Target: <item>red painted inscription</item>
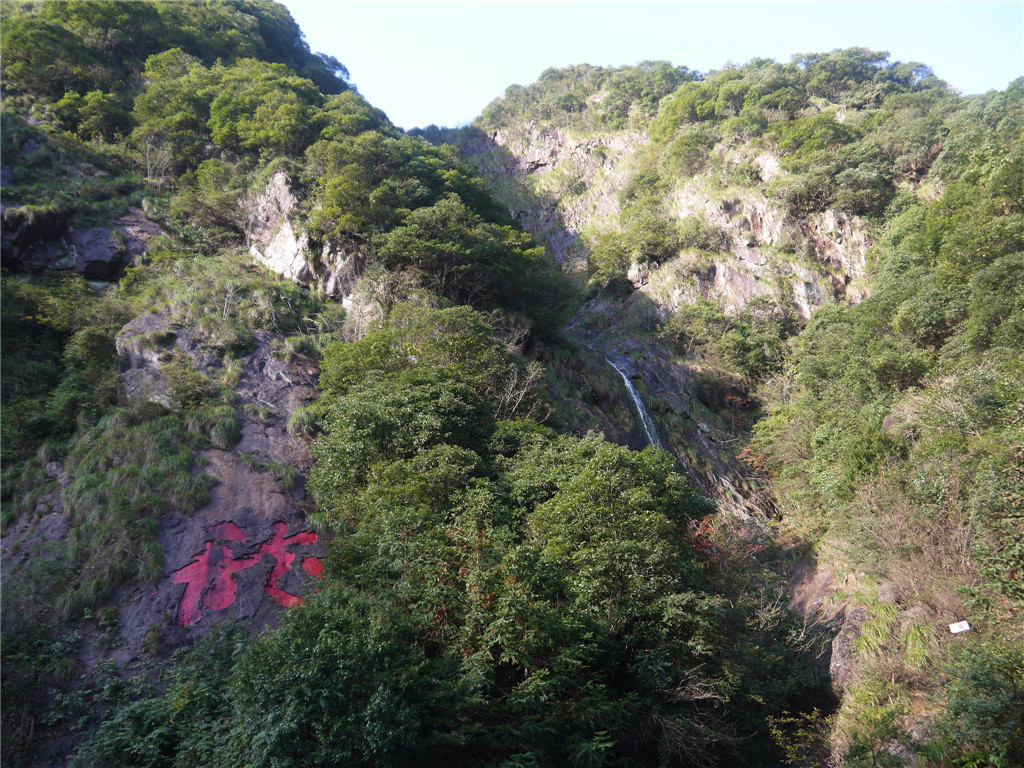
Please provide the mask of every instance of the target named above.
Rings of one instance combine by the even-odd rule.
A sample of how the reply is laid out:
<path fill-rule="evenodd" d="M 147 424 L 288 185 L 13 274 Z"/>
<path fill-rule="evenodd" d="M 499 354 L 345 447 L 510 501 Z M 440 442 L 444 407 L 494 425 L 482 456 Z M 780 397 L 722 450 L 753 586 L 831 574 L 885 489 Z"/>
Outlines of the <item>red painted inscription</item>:
<path fill-rule="evenodd" d="M 226 521 L 210 527 L 206 530 L 213 538 L 207 541 L 203 552 L 195 556 L 190 563 L 172 574 L 172 582 L 186 585 L 179 607 L 178 622 L 181 627 L 191 626 L 202 620 L 202 608 L 222 610 L 235 603 L 237 587 L 233 574 L 258 564 L 266 554 L 276 561 L 267 576 L 264 591 L 280 604 L 286 607 L 302 603 L 301 597 L 287 592 L 279 587 L 279 581 L 291 568 L 298 556 L 302 570 L 318 580 L 323 570 L 320 558 L 299 554 L 289 549 L 307 546 L 317 542 L 317 533 L 307 530 L 287 537 L 287 525 L 283 522 L 275 522 L 273 535 L 259 546 L 255 553 L 238 556 L 232 550 L 226 542 L 246 543 L 246 535 L 234 522 Z"/>

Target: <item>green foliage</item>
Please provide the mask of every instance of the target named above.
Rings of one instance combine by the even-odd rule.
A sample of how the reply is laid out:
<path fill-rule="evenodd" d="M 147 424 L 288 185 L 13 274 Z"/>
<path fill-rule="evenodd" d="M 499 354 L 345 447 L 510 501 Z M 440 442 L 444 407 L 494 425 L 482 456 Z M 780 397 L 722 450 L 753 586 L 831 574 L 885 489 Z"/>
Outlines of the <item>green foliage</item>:
<path fill-rule="evenodd" d="M 324 93 L 336 94 L 346 89 L 344 67 L 330 57 L 311 53 L 293 19 L 285 7 L 274 3 L 253 1 L 219 4 L 134 0 L 114 4 L 92 0 L 57 0 L 38 6 L 31 3 L 10 3 L 4 6 L 4 81 L 18 91 L 57 98 L 70 89 L 82 92 L 101 85 L 123 82 L 142 71 L 146 58 L 171 47 L 203 60 L 208 66 L 218 60 L 230 62 L 253 57 L 287 66 L 302 77 L 313 80 Z"/>
<path fill-rule="evenodd" d="M 695 176 L 705 169 L 708 162 L 710 151 L 720 138 L 718 134 L 712 127 L 702 123 L 681 126 L 660 159 L 660 168 L 663 174 L 675 177 Z"/>
<path fill-rule="evenodd" d="M 761 631 L 722 656 L 721 629 L 744 614 L 714 594 L 685 532 L 691 520 L 713 511 L 677 471 L 671 457 L 655 448 L 636 453 L 597 438 L 559 438 L 532 422 L 493 422 L 492 407 L 477 393 L 480 377 L 503 361 L 482 318 L 465 308 L 434 310 L 398 304 L 384 327 L 356 343 L 331 347 L 324 358 L 325 416 L 310 482 L 324 524 L 347 533 L 334 540 L 323 590 L 285 616 L 281 630 L 266 633 L 232 660 L 226 643 L 214 650 L 218 668 L 197 670 L 198 657 L 179 658 L 166 693 L 113 707 L 79 758 L 164 766 L 187 755 L 208 765 L 265 765 L 298 760 L 311 765 L 436 763 L 618 764 L 670 755 L 679 760 L 720 752 L 732 729 L 719 721 L 725 711 L 741 717 L 744 728 L 758 719 L 759 675 L 745 672 L 754 643 L 788 658 L 781 624 L 761 621 Z"/>
<path fill-rule="evenodd" d="M 269 153 L 296 154 L 314 137 L 310 119 L 324 98 L 311 81 L 295 76 L 284 64 L 271 64 L 254 59 L 242 59 L 229 66 L 219 65 L 209 68 L 179 49 L 171 49 L 147 59 L 144 75 L 146 87 L 136 100 L 134 118 L 137 123 L 135 139 L 150 154 L 162 149 L 171 153 L 175 167 L 180 170 L 196 166 L 202 158 L 207 142 L 213 142 L 225 150 L 237 152 L 258 150 Z"/>
<path fill-rule="evenodd" d="M 164 555 L 156 540 L 157 520 L 170 506 L 187 513 L 204 505 L 212 478 L 191 475 L 192 448 L 208 447 L 217 437 L 219 424 L 226 419 L 237 425 L 233 411 L 227 406 L 170 413 L 152 403 L 117 410 L 102 419 L 96 427 L 79 435 L 72 441 L 65 465 L 71 484 L 62 492 L 62 502 L 71 524 L 68 541 L 70 563 L 79 574 L 63 601 L 67 618 L 73 618 L 80 607 L 97 605 L 105 600 L 121 582 L 135 578 L 150 580 L 159 575 Z"/>
<path fill-rule="evenodd" d="M 316 497 L 322 513 L 345 516 L 351 490 L 359 484 L 364 473 L 374 464 L 411 457 L 415 452 L 442 443 L 452 443 L 469 448 L 478 447 L 487 437 L 489 410 L 472 389 L 439 369 L 413 369 L 384 378 L 376 377 L 354 388 L 350 393 L 331 404 L 326 425 L 327 436 L 316 444 L 314 454 L 318 462 L 310 478 L 310 487 Z"/>
<path fill-rule="evenodd" d="M 590 253 L 590 268 L 599 279 L 610 280 L 621 278 L 632 263 L 648 263 L 656 265 L 674 257 L 684 245 L 683 234 L 673 218 L 668 215 L 663 197 L 668 179 L 655 171 L 643 169 L 635 172 L 620 193 L 622 212 L 620 216 L 621 233 L 605 232 L 598 237 Z"/>
<path fill-rule="evenodd" d="M 294 153 L 305 147 L 312 137 L 310 117 L 313 108 L 319 106 L 324 97 L 312 82 L 296 76 L 283 64 L 268 64 L 255 59 L 243 59 L 221 71 L 213 70 L 219 77 L 215 95 L 209 106 L 209 127 L 212 140 L 224 148 L 238 151 L 255 149 L 286 154 Z"/>
<path fill-rule="evenodd" d="M 702 298 L 695 303 L 682 306 L 659 330 L 663 338 L 673 343 L 687 357 L 740 374 L 751 381 L 764 378 L 780 370 L 788 352 L 785 339 L 797 330 L 796 320 L 783 309 L 763 300 L 751 302 L 743 313 L 729 317 L 716 305 Z"/>
<path fill-rule="evenodd" d="M 114 366 L 113 329 L 127 318 L 124 308 L 109 297 L 97 297 L 81 278 L 44 278 L 25 282 L 5 277 L 3 283 L 3 454 L 5 468 L 32 455 L 46 438 L 58 444 L 67 439 L 78 424 L 92 424 L 108 408 L 118 401 L 119 382 Z"/>
<path fill-rule="evenodd" d="M 88 92 L 83 96 L 74 91 L 67 91 L 61 99 L 53 105 L 52 109 L 61 127 L 85 139 L 101 138 L 110 141 L 130 131 L 132 123 L 125 99 L 120 95 L 97 90 Z"/>
<path fill-rule="evenodd" d="M 15 158 L 3 222 L 10 233 L 107 221 L 150 187 L 167 226 L 193 251 L 158 251 L 100 298 L 81 281 L 3 280 L 4 522 L 48 509 L 57 487 L 44 466 L 60 458 L 69 481 L 61 500 L 71 526 L 65 549 L 40 562 L 47 576 L 30 599 L 70 618 L 104 602 L 126 580 L 152 578 L 161 568 L 156 521 L 172 507 L 186 512 L 204 503 L 210 480 L 193 474 L 193 450 L 237 443 L 240 423 L 222 388 L 177 351 L 162 366 L 178 410 L 118 405 L 113 338 L 126 320 L 158 311 L 225 360 L 220 381 L 235 384 L 260 330 L 284 335 L 283 355 L 323 356 L 321 402 L 295 412 L 288 430 L 316 442 L 310 484 L 331 550 L 324 590 L 245 650 L 237 637 L 216 636 L 175 660 L 164 688 L 114 702 L 78 758 L 81 765 L 689 764 L 770 761 L 769 734 L 798 762 L 819 751 L 820 723 L 782 714 L 808 706 L 807 641 L 788 620 L 775 581 L 749 559 L 727 559 L 743 545 L 692 547 L 691 523 L 713 512 L 658 449 L 634 453 L 596 438 L 558 437 L 531 421 L 495 421 L 542 413 L 541 367 L 519 357 L 533 329 L 550 342 L 559 329 L 566 284 L 456 151 L 404 134 L 338 78 L 339 62 L 310 53 L 286 8 L 267 2 L 6 3 L 3 8 L 4 157 Z M 1024 80 L 997 94 L 961 100 L 920 65 L 889 62 L 886 54 L 851 49 L 801 57 L 786 65 L 760 59 L 703 76 L 657 61 L 631 67 L 554 69 L 490 105 L 478 126 L 509 131 L 528 117 L 581 131 L 648 128 L 653 143 L 621 197 L 620 234 L 605 234 L 590 252 L 593 271 L 616 293 L 631 263 L 663 263 L 685 249 L 716 252 L 723 235 L 693 216 L 678 223 L 669 215 L 668 193 L 679 177 L 718 172 L 731 185 L 761 184 L 748 155 L 730 166 L 733 148 L 751 139 L 781 154 L 784 171 L 769 187 L 797 217 L 829 207 L 878 219 L 874 293 L 860 305 L 823 307 L 800 336 L 781 298 L 730 317 L 704 301 L 680 310 L 661 334 L 696 363 L 698 398 L 716 406 L 745 380 L 782 394 L 756 434 L 790 514 L 848 538 L 846 553 L 914 598 L 950 606 L 952 585 L 974 584 L 968 596 L 995 636 L 1013 637 L 1019 603 L 1020 402 L 1024 231 L 1020 137 Z M 238 244 L 248 222 L 242 206 L 280 168 L 288 172 L 315 252 L 349 255 L 373 269 L 403 273 L 374 294 L 386 317 L 361 340 L 340 343 L 343 312 L 231 255 L 196 258 Z M 1018 763 L 1020 659 L 1010 644 L 969 641 L 955 652 L 937 742 L 964 765 Z M 50 725 L 71 713 L 72 640 L 11 626 L 7 592 L 4 622 L 5 760 L 26 758 L 31 718 L 54 702 Z M 847 698 L 839 724 L 851 766 L 884 760 L 907 715 L 907 684 L 878 663 Z M 901 624 L 893 607 L 879 603 L 865 621 L 857 654 L 866 658 L 900 652 L 903 672 L 927 677 L 943 656 L 925 622 Z M 552 346 L 553 390 L 574 404 L 612 400 L 617 380 L 588 370 L 581 353 Z M 246 456 L 241 460 L 291 486 L 296 470 Z M 420 287 L 441 296 L 403 304 L 397 285 Z M 560 412 L 559 424 L 580 428 L 596 416 Z"/>
<path fill-rule="evenodd" d="M 657 611 L 659 597 L 685 590 L 690 552 L 672 535 L 705 505 L 676 471 L 670 458 L 661 452 L 628 453 L 593 438 L 587 441 L 566 440 L 522 453 L 510 474 L 513 498 L 529 510 L 530 533 L 541 546 L 542 558 L 561 564 L 581 576 L 569 582 L 570 593 L 578 602 L 606 615 L 613 627 L 626 625 L 652 610 Z M 697 647 L 707 641 L 690 632 L 690 642 Z"/>
<path fill-rule="evenodd" d="M 3 216 L 4 229 L 13 232 L 24 226 L 30 238 L 64 230 L 68 224 L 84 227 L 110 223 L 110 218 L 125 214 L 130 203 L 138 202 L 136 195 L 140 179 L 130 167 L 122 147 L 84 139 L 64 131 L 42 126 L 8 99 L 1 106 L 4 130 L 2 134 L 3 152 L 10 163 L 11 181 L 4 186 L 5 209 Z M 112 126 L 116 134 L 118 121 L 116 117 L 108 124 L 105 111 L 96 128 L 103 131 Z"/>
<path fill-rule="evenodd" d="M 874 668 L 862 674 L 857 686 L 843 701 L 841 710 L 836 716 L 836 729 L 845 736 L 845 762 L 857 768 L 884 766 L 898 767 L 903 764 L 902 758 L 888 750 L 887 746 L 903 736 L 902 719 L 907 713 L 908 705 L 905 686 L 885 679 L 884 669 Z"/>
<path fill-rule="evenodd" d="M 505 224 L 504 216 L 472 169 L 448 146 L 436 148 L 399 132 L 379 114 L 360 100 L 350 97 L 335 99 L 326 105 L 327 112 L 319 122 L 323 126 L 320 139 L 306 150 L 305 181 L 314 191 L 323 210 L 310 210 L 310 224 L 321 237 L 334 239 L 359 238 L 387 231 L 399 224 L 411 210 L 433 204 L 453 194 L 478 214 Z"/>
<path fill-rule="evenodd" d="M 865 216 L 882 217 L 896 198 L 899 183 L 918 183 L 938 156 L 947 127 L 944 119 L 956 106 L 956 97 L 920 65 L 889 63 L 886 55 L 852 48 L 825 55 L 802 56 L 786 66 L 762 59 L 684 82 L 660 101 L 657 115 L 648 123 L 652 142 L 639 157 L 633 177 L 620 196 L 620 233 L 603 232 L 591 244 L 589 261 L 592 274 L 611 285 L 624 286 L 620 279 L 632 263 L 662 263 L 686 247 L 715 252 L 721 245 L 721 237 L 692 217 L 678 224 L 667 214 L 669 189 L 688 177 L 703 174 L 710 164 L 728 184 L 760 185 L 761 178 L 753 164 L 727 165 L 711 150 L 728 151 L 731 142 L 752 140 L 777 151 L 787 173 L 778 175 L 761 191 L 779 200 L 793 217 L 803 217 L 830 207 Z"/>
<path fill-rule="evenodd" d="M 645 196 L 624 211 L 621 218 L 623 227 L 623 246 L 630 255 L 632 261 L 657 264 L 676 256 L 681 246 L 680 236 L 674 221 L 667 214 L 660 199 L 653 196 Z"/>
<path fill-rule="evenodd" d="M 267 765 L 297 761 L 310 766 L 353 765 L 405 765 L 412 762 L 444 762 L 466 738 L 477 680 L 453 653 L 430 653 L 416 641 L 418 632 L 412 618 L 398 608 L 351 590 L 341 590 L 295 613 L 281 632 L 256 641 L 238 661 L 230 693 L 235 709 L 231 737 L 239 761 L 247 765 Z"/>
<path fill-rule="evenodd" d="M 776 135 L 792 140 L 791 168 L 799 168 L 801 151 L 818 158 L 817 129 L 825 141 L 847 142 L 833 149 L 837 160 L 860 173 L 874 163 L 879 173 L 919 177 L 930 167 L 947 185 L 933 202 L 902 202 L 887 221 L 879 239 L 871 297 L 857 305 L 820 308 L 797 339 L 776 386 L 793 388 L 770 407 L 771 415 L 755 427 L 754 447 L 764 451 L 793 523 L 812 530 L 893 589 L 900 604 L 922 604 L 968 617 L 986 633 L 953 648 L 953 662 L 942 671 L 943 651 L 925 620 L 900 621 L 894 604 L 872 606 L 857 647 L 862 666 L 834 723 L 851 765 L 875 765 L 889 759 L 886 745 L 901 739 L 909 723 L 908 701 L 921 681 L 945 674 L 950 682 L 931 699 L 938 713 L 930 756 L 938 765 L 1009 765 L 1021 759 L 1009 745 L 1020 741 L 1012 726 L 1020 719 L 1012 687 L 985 681 L 1014 679 L 1014 657 L 1004 649 L 1020 642 L 1019 535 L 1015 528 L 1020 494 L 1020 273 L 1021 231 L 1017 186 L 1003 173 L 1020 153 L 1021 89 L 974 99 L 948 120 L 949 98 L 918 86 L 873 100 L 882 105 L 881 117 L 860 119 L 841 137 L 828 122 L 789 136 L 780 122 Z M 857 190 L 842 171 L 843 188 L 820 187 L 825 200 Z M 869 142 L 877 142 L 891 166 L 868 159 Z M 885 196 L 868 206 L 877 213 Z"/>
<path fill-rule="evenodd" d="M 224 752 L 224 719 L 230 712 L 230 701 L 226 695 L 226 684 L 235 661 L 247 644 L 242 632 L 219 625 L 190 647 L 176 652 L 162 672 L 161 691 L 155 692 L 136 682 L 135 698 L 116 707 L 76 750 L 71 766 L 103 765 L 138 768 L 170 768 L 183 765 L 222 765 L 219 761 Z"/>
<path fill-rule="evenodd" d="M 5 278 L 2 283 L 0 336 L 3 361 L 1 394 L 3 399 L 3 418 L 0 422 L 3 463 L 5 467 L 32 454 L 51 428 L 43 415 L 46 397 L 60 382 L 62 371 L 61 361 L 63 346 L 61 334 L 38 318 L 42 296 L 28 284 Z"/>
<path fill-rule="evenodd" d="M 80 637 L 74 634 L 61 633 L 48 623 L 28 624 L 11 609 L 11 594 L 6 591 L 11 579 L 9 575 L 5 579 L 4 610 L 4 641 L 2 647 L 2 694 L 4 701 L 2 721 L 4 737 L 1 752 L 5 765 L 29 765 L 37 736 L 38 722 L 49 715 L 50 702 L 45 701 L 47 690 L 62 689 L 70 676 L 69 671 L 74 669 L 74 662 Z"/>
<path fill-rule="evenodd" d="M 701 172 L 711 149 L 723 132 L 744 138 L 765 137 L 784 156 L 782 165 L 794 175 L 774 181 L 770 190 L 783 199 L 792 214 L 800 216 L 832 206 L 862 215 L 881 215 L 894 197 L 900 178 L 918 182 L 937 157 L 946 128 L 943 122 L 957 98 L 921 64 L 889 63 L 887 55 L 859 49 L 846 49 L 827 54 L 803 56 L 784 66 L 765 59 L 715 72 L 698 81 L 684 84 L 664 100 L 649 129 L 664 171 L 685 176 Z"/>
<path fill-rule="evenodd" d="M 245 223 L 238 201 L 243 192 L 239 169 L 230 166 L 218 159 L 211 159 L 203 162 L 193 171 L 179 177 L 175 191 L 171 198 L 169 212 L 170 216 L 201 232 L 208 245 L 218 244 L 229 245 L 237 240 Z"/>
<path fill-rule="evenodd" d="M 147 162 L 147 177 L 151 178 L 166 165 L 182 170 L 197 163 L 208 139 L 207 126 L 211 103 L 217 84 L 214 73 L 203 66 L 199 60 L 186 54 L 180 49 L 170 49 L 147 59 L 143 76 L 147 87 L 136 97 L 133 115 L 136 125 L 134 140 L 143 147 Z"/>
<path fill-rule="evenodd" d="M 86 47 L 80 37 L 60 24 L 23 13 L 5 14 L 2 50 L 2 70 L 5 88 L 58 99 L 67 91 L 97 87 L 107 79 L 98 61 Z"/>
<path fill-rule="evenodd" d="M 614 130 L 641 125 L 657 111 L 659 101 L 680 85 L 700 76 L 684 67 L 674 67 L 667 62 L 645 61 L 637 65 L 618 68 L 608 68 L 585 65 L 545 70 L 536 82 L 526 87 L 514 85 L 508 87 L 503 97 L 492 102 L 484 111 L 477 124 L 484 129 L 516 127 L 530 120 L 542 119 L 556 125 L 593 130 Z"/>
<path fill-rule="evenodd" d="M 954 649 L 949 671 L 952 681 L 946 691 L 947 706 L 937 725 L 938 737 L 953 747 L 957 756 L 951 764 L 959 766 L 1010 766 L 1024 761 L 1024 655 L 1019 642 L 999 642 L 976 637 Z"/>
<path fill-rule="evenodd" d="M 426 368 L 444 370 L 472 386 L 480 395 L 493 403 L 499 418 L 530 416 L 541 411 L 541 396 L 537 389 L 541 374 L 537 363 L 527 363 L 507 348 L 497 327 L 485 316 L 465 306 L 437 309 L 403 303 L 394 306 L 382 327 L 353 343 L 336 342 L 325 348 L 320 384 L 327 395 L 342 395 L 373 372 L 393 373 L 414 368 Z"/>
<path fill-rule="evenodd" d="M 1001 347 L 1011 349 L 1018 353 L 1024 352 L 1024 301 L 1018 288 L 1024 283 L 1024 253 L 1016 253 L 998 259 L 972 276 L 969 284 L 970 294 L 965 342 L 976 349 L 984 349 L 988 347 Z"/>
<path fill-rule="evenodd" d="M 443 311 L 398 304 L 383 327 L 358 342 L 329 347 L 323 361 L 326 413 L 310 479 L 321 524 L 341 533 L 329 562 L 328 588 L 300 611 L 289 612 L 282 633 L 267 635 L 238 669 L 237 707 L 231 725 L 247 761 L 286 759 L 299 747 L 298 723 L 307 723 L 302 749 L 315 763 L 366 762 L 371 737 L 385 761 L 400 748 L 413 755 L 427 749 L 445 763 L 467 759 L 555 764 L 587 759 L 599 764 L 713 752 L 729 730 L 712 724 L 702 702 L 735 700 L 735 712 L 757 720 L 753 689 L 765 682 L 744 672 L 732 687 L 713 673 L 721 662 L 718 638 L 727 609 L 704 582 L 698 557 L 683 534 L 691 520 L 712 510 L 677 472 L 669 456 L 654 449 L 635 454 L 597 438 L 558 438 L 531 422 L 493 422 L 492 409 L 475 391 L 499 361 L 481 318 L 463 307 Z M 735 649 L 737 669 L 746 669 L 754 643 L 787 651 L 775 619 L 762 625 L 766 634 Z M 282 720 L 277 711 L 309 713 Z M 322 659 L 326 667 L 309 667 L 310 659 Z"/>
<path fill-rule="evenodd" d="M 319 130 L 319 138 L 330 141 L 343 136 L 357 136 L 368 131 L 378 131 L 389 135 L 395 130 L 383 111 L 373 107 L 360 95 L 354 91 L 348 90 L 340 94 L 332 96 L 325 100 L 323 106 L 313 117 L 314 124 Z"/>
<path fill-rule="evenodd" d="M 47 420 L 52 424 L 57 435 L 69 435 L 78 422 L 94 423 L 106 408 L 117 402 L 119 382 L 112 368 L 115 351 L 114 339 L 109 331 L 92 326 L 75 333 L 67 342 L 64 352 L 67 373 L 50 396 L 44 413 Z"/>
<path fill-rule="evenodd" d="M 253 329 L 261 329 L 286 335 L 301 331 L 314 331 L 325 322 L 333 328 L 330 305 L 307 294 L 298 285 L 256 268 L 248 258 L 226 255 L 210 258 L 191 258 L 185 253 L 170 251 L 157 254 L 153 264 L 127 270 L 119 285 L 127 304 L 137 313 L 166 311 L 172 324 L 189 328 L 203 345 L 226 356 L 241 357 L 253 351 L 256 345 Z"/>
<path fill-rule="evenodd" d="M 678 225 L 678 243 L 680 248 L 688 248 L 711 252 L 719 251 L 722 247 L 725 239 L 724 233 L 695 216 L 688 216 L 681 219 Z"/>
<path fill-rule="evenodd" d="M 371 605 L 407 605 L 391 622 L 413 621 L 437 661 L 461 659 L 419 699 L 388 701 L 386 710 L 373 710 L 373 730 L 350 731 L 349 749 L 390 722 L 390 709 L 402 706 L 419 737 L 389 728 L 386 733 L 403 736 L 413 751 L 430 739 L 449 762 L 470 755 L 557 765 L 586 754 L 612 761 L 632 755 L 641 761 L 660 752 L 689 755 L 690 748 L 707 749 L 724 734 L 698 715 L 703 693 L 726 695 L 714 679 L 698 679 L 686 670 L 712 659 L 722 603 L 703 591 L 694 554 L 679 533 L 693 516 L 709 512 L 661 451 L 630 452 L 597 439 L 557 438 L 524 423 L 503 423 L 488 444 L 472 439 L 472 432 L 424 434 L 389 457 L 370 447 L 374 461 L 366 466 L 367 444 L 361 439 L 352 451 L 352 424 L 343 414 L 364 411 L 351 395 L 339 402 L 338 415 L 319 444 L 315 478 L 327 463 L 349 467 L 330 481 L 350 510 L 354 531 L 339 543 L 332 577 L 364 591 L 368 597 L 325 598 L 312 610 L 318 618 L 300 641 L 293 635 L 266 638 L 273 654 L 329 636 L 320 617 L 327 605 L 354 605 L 380 594 Z M 403 669 L 419 670 L 421 662 L 398 656 L 376 676 L 390 680 Z M 501 450 L 499 485 L 487 475 L 489 445 Z M 448 702 L 446 712 L 424 717 L 422 708 L 439 697 Z M 317 749 L 342 748 L 328 736 L 317 736 Z M 352 627 L 354 649 L 368 630 Z M 450 734 L 440 746 L 435 742 L 442 728 Z M 281 748 L 295 741 L 283 730 Z M 255 695 L 245 717 L 257 714 Z M 665 687 L 677 689 L 677 697 L 665 698 Z M 381 648 L 369 635 L 362 646 Z M 491 722 L 486 741 L 478 727 Z M 571 706 L 553 705 L 568 696 Z M 362 706 L 357 695 L 348 706 Z"/>
<path fill-rule="evenodd" d="M 161 365 L 161 375 L 170 388 L 177 407 L 182 408 L 196 407 L 205 401 L 213 398 L 218 394 L 218 390 L 212 381 L 206 376 L 195 368 L 190 358 L 179 349 L 174 348 L 169 359 Z"/>
<path fill-rule="evenodd" d="M 497 300 L 515 310 L 544 315 L 536 310 L 541 288 L 536 281 L 537 273 L 546 271 L 544 251 L 528 236 L 515 228 L 488 223 L 455 198 L 449 197 L 429 207 L 417 209 L 408 216 L 404 224 L 378 239 L 378 252 L 383 264 L 390 269 L 413 269 L 424 287 L 460 303 L 473 303 Z"/>
<path fill-rule="evenodd" d="M 380 114 L 354 95 L 344 95 L 329 101 L 314 122 L 320 129 L 320 139 L 308 147 L 302 179 L 311 192 L 309 223 L 312 237 L 343 249 L 371 247 L 372 262 L 394 270 L 403 270 L 421 286 L 460 303 L 502 306 L 531 315 L 542 332 L 552 333 L 566 290 L 560 271 L 543 258 L 543 249 L 511 222 L 507 214 L 489 194 L 475 171 L 449 146 L 433 147 L 421 140 L 400 133 Z"/>

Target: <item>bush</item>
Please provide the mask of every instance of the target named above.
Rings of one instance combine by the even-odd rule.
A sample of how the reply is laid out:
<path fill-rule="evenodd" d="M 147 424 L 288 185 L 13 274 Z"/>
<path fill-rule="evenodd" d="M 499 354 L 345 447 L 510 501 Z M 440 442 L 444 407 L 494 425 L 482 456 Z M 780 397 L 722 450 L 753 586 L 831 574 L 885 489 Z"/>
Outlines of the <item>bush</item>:
<path fill-rule="evenodd" d="M 1020 764 L 1024 759 L 1024 650 L 1019 643 L 1001 642 L 975 637 L 955 648 L 947 672 L 951 678 L 945 694 L 947 705 L 936 726 L 939 738 L 954 747 L 958 755 L 955 764 L 965 766 L 981 765 L 1006 766 Z"/>
<path fill-rule="evenodd" d="M 170 388 L 175 401 L 179 408 L 190 408 L 198 406 L 215 397 L 219 394 L 219 389 L 211 379 L 196 369 L 189 356 L 179 349 L 174 348 L 169 359 L 161 367 L 161 375 Z"/>
<path fill-rule="evenodd" d="M 673 177 L 695 176 L 703 171 L 707 165 L 711 150 L 720 138 L 716 129 L 704 123 L 682 126 L 676 133 L 674 138 L 662 155 L 659 167 L 663 174 Z"/>

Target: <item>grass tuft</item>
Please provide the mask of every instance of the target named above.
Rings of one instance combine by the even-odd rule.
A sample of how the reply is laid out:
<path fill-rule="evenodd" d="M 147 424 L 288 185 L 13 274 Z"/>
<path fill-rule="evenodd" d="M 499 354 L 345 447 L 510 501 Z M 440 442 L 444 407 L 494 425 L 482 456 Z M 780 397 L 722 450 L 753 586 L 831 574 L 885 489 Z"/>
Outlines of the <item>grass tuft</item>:
<path fill-rule="evenodd" d="M 904 655 L 906 667 L 910 670 L 916 672 L 921 672 L 932 664 L 938 652 L 938 640 L 931 624 L 923 619 L 919 618 L 904 623 L 900 629 L 900 638 L 905 650 Z"/>

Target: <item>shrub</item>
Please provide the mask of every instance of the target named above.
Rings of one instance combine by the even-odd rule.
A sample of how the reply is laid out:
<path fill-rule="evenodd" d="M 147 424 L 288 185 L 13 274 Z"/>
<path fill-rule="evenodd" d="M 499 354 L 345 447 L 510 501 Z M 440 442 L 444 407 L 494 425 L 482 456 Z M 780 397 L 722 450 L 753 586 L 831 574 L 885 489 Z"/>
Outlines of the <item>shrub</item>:
<path fill-rule="evenodd" d="M 959 754 L 956 765 L 1015 765 L 1024 761 L 1024 650 L 1019 643 L 997 641 L 975 637 L 954 648 L 949 668 L 950 681 L 945 693 L 947 705 L 936 726 L 939 737 L 954 747 Z"/>

